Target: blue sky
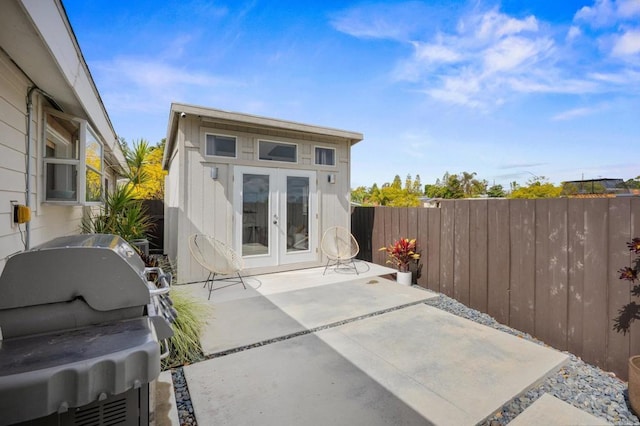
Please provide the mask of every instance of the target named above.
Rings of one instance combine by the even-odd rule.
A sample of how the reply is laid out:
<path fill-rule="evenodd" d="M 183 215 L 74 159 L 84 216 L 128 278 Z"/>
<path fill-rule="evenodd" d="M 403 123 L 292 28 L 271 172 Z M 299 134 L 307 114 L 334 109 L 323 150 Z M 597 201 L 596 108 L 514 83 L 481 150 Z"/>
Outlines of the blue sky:
<path fill-rule="evenodd" d="M 129 141 L 143 137 L 155 143 L 165 136 L 170 105 L 174 101 L 361 132 L 366 138 L 352 149 L 352 187 L 391 181 L 395 175 L 419 174 L 423 183 L 432 183 L 445 173 L 477 172 L 479 178 L 507 186 L 512 180 L 523 184 L 533 176 L 545 176 L 553 182 L 604 177 L 628 179 L 640 175 L 640 0 L 436 1 L 377 2 L 325 1 L 241 1 L 169 0 L 165 1 L 63 0 L 66 11 L 117 133 Z"/>

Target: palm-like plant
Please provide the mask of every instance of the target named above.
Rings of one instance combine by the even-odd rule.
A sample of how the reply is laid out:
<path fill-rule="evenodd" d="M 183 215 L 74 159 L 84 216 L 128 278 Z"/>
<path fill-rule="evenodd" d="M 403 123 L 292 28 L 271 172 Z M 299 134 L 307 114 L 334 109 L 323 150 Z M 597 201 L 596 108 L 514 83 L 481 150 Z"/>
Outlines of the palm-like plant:
<path fill-rule="evenodd" d="M 149 178 L 148 174 L 143 167 L 146 162 L 148 157 L 152 150 L 149 142 L 144 139 L 132 142 L 134 147 L 130 148 L 126 145 L 123 150 L 129 171 L 126 176 L 131 185 L 137 186 L 147 182 Z"/>
<path fill-rule="evenodd" d="M 105 204 L 98 211 L 89 213 L 83 217 L 81 224 L 82 233 L 102 233 L 119 235 L 125 240 L 130 242 L 136 239 L 145 238 L 147 232 L 152 225 L 152 223 L 141 201 L 133 198 L 133 185 L 123 185 L 117 187 L 115 191 L 106 195 Z"/>
<path fill-rule="evenodd" d="M 118 235 L 127 241 L 132 242 L 137 239 L 146 238 L 146 233 L 151 228 L 152 223 L 141 201 L 135 198 L 136 188 L 146 182 L 149 178 L 143 167 L 152 148 L 146 140 L 141 139 L 133 143 L 133 148 L 129 148 L 124 142 L 122 148 L 129 171 L 125 175 L 127 183 L 122 185 L 118 185 L 114 191 L 106 194 L 104 206 L 100 207 L 97 211 L 93 211 L 83 217 L 81 227 L 83 233 L 105 233 Z"/>

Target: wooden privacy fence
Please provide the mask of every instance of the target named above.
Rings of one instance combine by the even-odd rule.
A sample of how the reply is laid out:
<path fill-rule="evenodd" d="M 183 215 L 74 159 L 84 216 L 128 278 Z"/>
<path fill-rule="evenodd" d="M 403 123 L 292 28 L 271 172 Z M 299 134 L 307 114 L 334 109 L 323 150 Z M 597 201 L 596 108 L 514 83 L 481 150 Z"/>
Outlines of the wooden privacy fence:
<path fill-rule="evenodd" d="M 568 351 L 626 380 L 628 357 L 640 353 L 640 324 L 637 320 L 626 335 L 615 331 L 613 325 L 620 309 L 632 300 L 630 283 L 619 279 L 618 269 L 630 265 L 632 257 L 625 244 L 635 236 L 640 236 L 640 197 L 620 198 L 511 200 L 445 200 L 436 208 L 356 207 L 352 215 L 352 230 L 361 246 L 361 259 L 385 265 L 385 254 L 377 249 L 401 237 L 417 238 L 422 254 L 422 270 L 417 282 L 422 286 L 454 298 L 467 306 L 489 314 L 501 323 L 530 334 L 558 349 Z"/>
<path fill-rule="evenodd" d="M 151 200 L 142 200 L 143 205 L 146 209 L 151 221 L 152 225 L 147 234 L 147 238 L 149 241 L 149 251 L 153 254 L 162 254 L 164 250 L 164 204 L 162 200 L 149 199 Z"/>

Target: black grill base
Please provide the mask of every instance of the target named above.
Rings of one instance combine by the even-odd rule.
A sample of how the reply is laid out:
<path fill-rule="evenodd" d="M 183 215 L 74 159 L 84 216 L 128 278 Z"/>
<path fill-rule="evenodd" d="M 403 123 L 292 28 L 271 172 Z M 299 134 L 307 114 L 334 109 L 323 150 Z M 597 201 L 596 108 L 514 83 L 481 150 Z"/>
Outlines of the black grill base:
<path fill-rule="evenodd" d="M 120 394 L 111 396 L 102 401 L 97 401 L 78 408 L 71 408 L 65 413 L 59 414 L 57 413 L 29 421 L 15 424 L 16 426 L 136 426 L 149 425 L 149 383 L 138 389 L 132 389 Z"/>

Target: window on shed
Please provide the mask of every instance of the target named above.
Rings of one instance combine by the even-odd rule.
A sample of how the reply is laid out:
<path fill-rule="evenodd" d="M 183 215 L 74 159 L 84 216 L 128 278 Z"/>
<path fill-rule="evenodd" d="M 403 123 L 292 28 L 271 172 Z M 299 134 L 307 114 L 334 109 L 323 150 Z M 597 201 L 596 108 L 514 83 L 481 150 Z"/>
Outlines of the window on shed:
<path fill-rule="evenodd" d="M 336 162 L 335 149 L 333 148 L 315 147 L 315 165 L 324 165 L 335 166 Z"/>
<path fill-rule="evenodd" d="M 231 136 L 224 136 L 220 135 L 206 134 L 206 142 L 205 155 L 209 156 L 236 157 L 236 138 Z"/>
<path fill-rule="evenodd" d="M 259 159 L 261 160 L 287 162 L 297 162 L 297 145 L 293 144 L 260 140 L 259 143 Z"/>
<path fill-rule="evenodd" d="M 48 112 L 45 116 L 44 156 L 43 160 L 45 192 L 43 201 L 82 204 L 92 204 L 102 202 L 103 192 L 103 146 L 98 137 L 85 120 L 68 116 L 62 114 Z"/>

